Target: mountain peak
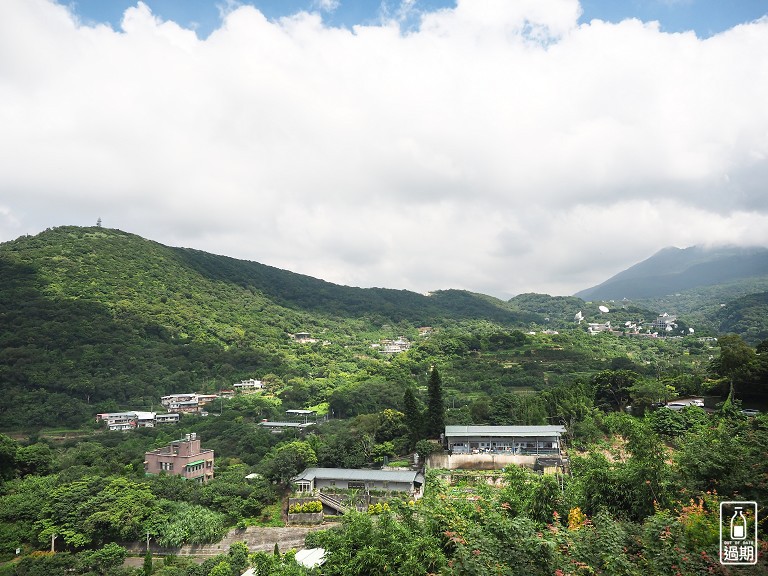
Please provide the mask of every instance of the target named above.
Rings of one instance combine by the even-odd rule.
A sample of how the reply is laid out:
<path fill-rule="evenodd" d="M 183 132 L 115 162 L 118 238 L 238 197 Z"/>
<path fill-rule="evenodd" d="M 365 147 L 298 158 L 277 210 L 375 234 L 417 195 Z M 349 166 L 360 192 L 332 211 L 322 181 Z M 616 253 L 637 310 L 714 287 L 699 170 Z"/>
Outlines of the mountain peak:
<path fill-rule="evenodd" d="M 615 275 L 599 285 L 580 291 L 574 295 L 586 300 L 613 300 L 647 298 L 654 298 L 702 286 L 708 286 L 743 278 L 768 276 L 768 247 L 739 247 L 730 245 L 713 247 L 693 246 L 685 248 L 669 247 L 663 248 L 649 258 Z"/>

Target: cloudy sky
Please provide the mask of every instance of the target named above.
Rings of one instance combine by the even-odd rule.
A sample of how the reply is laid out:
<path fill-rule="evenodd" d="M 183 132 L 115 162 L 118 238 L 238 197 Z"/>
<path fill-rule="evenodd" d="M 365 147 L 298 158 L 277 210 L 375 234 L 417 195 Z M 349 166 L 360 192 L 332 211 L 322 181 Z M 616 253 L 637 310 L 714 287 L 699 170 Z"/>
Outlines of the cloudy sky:
<path fill-rule="evenodd" d="M 768 1 L 638 0 L 405 0 L 275 0 L 244 3 L 221 0 L 78 1 L 2 0 L 0 4 L 0 242 L 60 225 L 102 225 L 131 232 L 159 242 L 252 260 L 346 285 L 426 290 L 461 288 L 505 298 L 527 291 L 566 295 L 595 284 L 666 247 L 711 244 L 768 245 L 768 19 Z"/>

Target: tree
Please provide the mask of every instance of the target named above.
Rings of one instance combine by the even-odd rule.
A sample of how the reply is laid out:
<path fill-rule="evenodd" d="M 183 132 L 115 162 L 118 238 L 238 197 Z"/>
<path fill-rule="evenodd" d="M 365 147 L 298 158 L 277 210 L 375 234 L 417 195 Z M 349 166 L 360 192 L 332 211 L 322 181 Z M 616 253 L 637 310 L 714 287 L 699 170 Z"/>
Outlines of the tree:
<path fill-rule="evenodd" d="M 442 382 L 437 368 L 433 365 L 428 385 L 428 401 L 425 419 L 425 435 L 429 438 L 437 438 L 444 433 L 445 427 L 445 408 L 443 399 Z"/>
<path fill-rule="evenodd" d="M 18 443 L 11 438 L 3 434 L 0 434 L 0 481 L 9 479 L 13 477 L 15 473 L 16 458 L 18 447 Z"/>
<path fill-rule="evenodd" d="M 36 475 L 49 475 L 53 467 L 54 459 L 54 455 L 52 450 L 47 444 L 41 443 L 37 443 L 24 447 L 19 447 L 16 454 L 16 464 L 21 475 L 35 474 Z"/>
<path fill-rule="evenodd" d="M 736 384 L 745 381 L 755 367 L 756 355 L 755 351 L 745 343 L 741 336 L 734 334 L 729 334 L 718 338 L 718 343 L 720 350 L 720 354 L 712 363 L 713 368 L 720 376 L 728 379 L 730 389 L 729 396 L 735 400 Z"/>
<path fill-rule="evenodd" d="M 373 462 L 377 464 L 383 464 L 385 458 L 390 458 L 396 456 L 395 451 L 393 443 L 389 441 L 374 445 L 371 455 Z"/>
<path fill-rule="evenodd" d="M 423 466 L 428 456 L 438 451 L 439 447 L 434 443 L 425 439 L 421 439 L 416 444 L 415 449 L 419 457 L 419 463 Z"/>
<path fill-rule="evenodd" d="M 145 576 L 151 576 L 153 569 L 153 559 L 152 552 L 148 550 L 145 555 L 143 563 L 142 570 Z"/>
<path fill-rule="evenodd" d="M 423 422 L 423 416 L 419 401 L 411 387 L 404 391 L 403 402 L 404 416 L 405 424 L 408 430 L 409 448 L 413 448 L 418 440 L 422 438 Z"/>
<path fill-rule="evenodd" d="M 317 456 L 309 443 L 302 441 L 293 441 L 279 446 L 268 454 L 262 463 L 263 474 L 272 481 L 285 485 L 289 484 L 291 479 L 305 469 L 317 465 Z"/>
<path fill-rule="evenodd" d="M 391 409 L 384 409 L 378 416 L 377 427 L 375 431 L 375 440 L 378 442 L 392 441 L 408 433 L 404 413 Z"/>
<path fill-rule="evenodd" d="M 563 496 L 557 478 L 551 474 L 546 474 L 536 477 L 528 504 L 527 509 L 527 516 L 534 520 L 543 524 L 551 522 L 558 507 L 562 507 Z"/>
<path fill-rule="evenodd" d="M 630 389 L 637 381 L 639 377 L 637 373 L 626 370 L 606 370 L 596 375 L 593 380 L 596 390 L 596 402 L 598 406 L 615 410 L 623 410 L 626 406 L 630 397 Z"/>
<path fill-rule="evenodd" d="M 306 545 L 326 548 L 326 559 L 321 572 L 329 576 L 365 576 L 375 574 L 404 574 L 416 576 L 439 573 L 445 565 L 445 557 L 441 549 L 439 540 L 419 518 L 403 509 L 404 520 L 390 512 L 384 512 L 376 517 L 352 511 L 345 514 L 338 528 L 310 533 L 306 538 Z"/>
<path fill-rule="evenodd" d="M 84 571 L 94 571 L 99 574 L 106 574 L 112 569 L 122 564 L 127 556 L 127 552 L 125 548 L 111 541 L 98 550 L 85 552 L 80 555 L 79 561 L 80 567 Z"/>
<path fill-rule="evenodd" d="M 655 402 L 667 402 L 675 393 L 675 389 L 661 381 L 653 379 L 639 379 L 629 388 L 629 392 L 632 403 L 632 415 L 643 415 Z"/>
<path fill-rule="evenodd" d="M 146 524 L 147 530 L 156 535 L 156 540 L 159 545 L 166 547 L 178 547 L 185 543 L 196 544 L 208 543 L 220 540 L 226 531 L 222 515 L 201 506 L 189 504 L 183 502 L 161 501 L 151 517 Z"/>
<path fill-rule="evenodd" d="M 222 560 L 210 571 L 209 576 L 232 576 L 234 573 L 230 562 L 226 560 Z"/>
<path fill-rule="evenodd" d="M 545 423 L 546 411 L 541 396 L 534 394 L 527 394 L 513 392 L 501 394 L 495 397 L 490 412 L 491 425 L 536 425 Z"/>
<path fill-rule="evenodd" d="M 230 547 L 228 553 L 228 561 L 231 566 L 233 574 L 240 575 L 248 568 L 248 556 L 249 552 L 247 544 L 244 542 L 235 542 Z"/>
<path fill-rule="evenodd" d="M 639 521 L 653 513 L 656 507 L 669 507 L 674 490 L 671 484 L 671 468 L 667 462 L 668 456 L 665 446 L 646 421 L 623 414 L 614 414 L 608 420 L 614 433 L 620 433 L 626 441 L 625 448 L 630 457 L 619 460 L 610 460 L 602 453 L 592 452 L 586 457 L 573 457 L 571 463 L 574 477 L 581 493 L 580 507 L 590 516 L 602 510 L 614 517 Z"/>

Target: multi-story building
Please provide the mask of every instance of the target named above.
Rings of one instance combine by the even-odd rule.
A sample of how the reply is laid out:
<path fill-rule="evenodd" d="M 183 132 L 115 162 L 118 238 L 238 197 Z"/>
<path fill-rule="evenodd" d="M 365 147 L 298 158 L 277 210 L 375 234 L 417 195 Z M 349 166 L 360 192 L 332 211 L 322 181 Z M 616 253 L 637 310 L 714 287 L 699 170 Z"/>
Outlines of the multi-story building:
<path fill-rule="evenodd" d="M 190 412 L 198 412 L 199 404 L 197 394 L 193 393 L 189 393 L 185 394 L 174 394 L 161 397 L 161 404 L 168 409 L 177 412 L 188 413 Z"/>
<path fill-rule="evenodd" d="M 180 414 L 176 413 L 157 413 L 154 421 L 158 424 L 169 423 L 178 423 L 180 419 Z"/>
<path fill-rule="evenodd" d="M 179 420 L 179 414 L 158 414 L 154 412 L 138 411 L 131 411 L 129 412 L 107 413 L 101 413 L 96 415 L 96 422 L 105 422 L 108 429 L 112 431 L 124 431 L 144 427 L 153 427 L 157 424 L 164 423 L 177 423 Z"/>
<path fill-rule="evenodd" d="M 659 315 L 652 325 L 654 329 L 664 332 L 671 332 L 675 328 L 677 328 L 677 318 L 674 316 L 672 316 L 665 312 L 665 313 Z"/>
<path fill-rule="evenodd" d="M 170 475 L 176 475 L 203 483 L 207 482 L 214 477 L 214 451 L 209 449 L 202 449 L 200 440 L 195 433 L 185 435 L 185 439 L 174 441 L 164 447 L 145 453 L 145 460 L 144 465 L 146 474 L 159 474 L 163 472 Z"/>
<path fill-rule="evenodd" d="M 107 427 L 111 431 L 121 431 L 133 429 L 137 427 L 137 417 L 135 412 L 121 412 L 117 413 L 101 413 L 96 415 L 96 422 L 105 422 Z"/>
<path fill-rule="evenodd" d="M 409 350 L 411 346 L 411 342 L 406 339 L 402 337 L 396 340 L 382 340 L 379 347 L 382 354 L 395 354 Z"/>
<path fill-rule="evenodd" d="M 258 391 L 263 388 L 263 384 L 261 380 L 253 379 L 249 379 L 233 384 L 233 388 L 237 391 L 245 393 Z"/>
<path fill-rule="evenodd" d="M 200 412 L 203 407 L 219 398 L 219 395 L 213 394 L 187 393 L 182 394 L 174 394 L 161 397 L 161 404 L 169 410 L 182 413 L 195 413 Z"/>

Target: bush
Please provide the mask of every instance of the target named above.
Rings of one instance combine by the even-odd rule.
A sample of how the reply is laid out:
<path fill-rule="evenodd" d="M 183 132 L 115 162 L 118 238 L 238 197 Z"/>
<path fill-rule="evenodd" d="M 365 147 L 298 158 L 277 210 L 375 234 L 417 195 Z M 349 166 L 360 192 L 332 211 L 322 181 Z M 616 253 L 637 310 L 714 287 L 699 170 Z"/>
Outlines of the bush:
<path fill-rule="evenodd" d="M 290 505 L 288 511 L 289 514 L 309 513 L 317 513 L 322 512 L 323 509 L 322 502 L 318 500 L 301 503 L 298 503 Z"/>
<path fill-rule="evenodd" d="M 389 511 L 390 508 L 388 503 L 384 502 L 384 503 L 369 504 L 368 509 L 368 514 L 373 515 L 377 515 L 381 514 L 386 511 Z"/>

